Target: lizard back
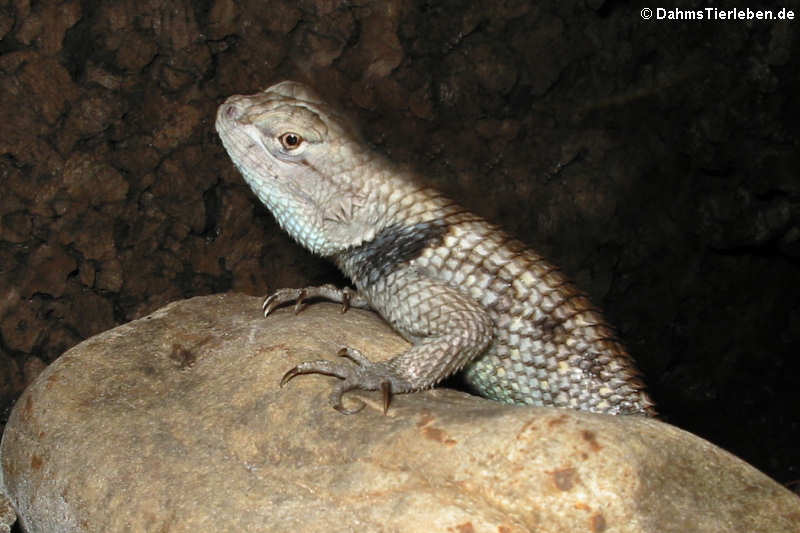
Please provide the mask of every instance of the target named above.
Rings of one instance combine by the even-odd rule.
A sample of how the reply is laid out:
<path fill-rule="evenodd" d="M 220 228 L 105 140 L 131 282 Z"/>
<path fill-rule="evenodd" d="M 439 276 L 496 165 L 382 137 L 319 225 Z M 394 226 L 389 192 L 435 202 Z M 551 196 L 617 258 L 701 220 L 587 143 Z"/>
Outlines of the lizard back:
<path fill-rule="evenodd" d="M 564 407 L 615 414 L 656 414 L 632 359 L 614 332 L 588 298 L 569 281 L 558 268 L 497 226 L 449 201 L 434 190 L 421 187 L 408 190 L 408 200 L 394 202 L 398 211 L 393 218 L 420 222 L 392 226 L 365 245 L 354 247 L 337 256 L 336 262 L 388 321 L 409 340 L 415 340 L 414 331 L 404 327 L 402 317 L 410 315 L 412 306 L 423 306 L 417 312 L 422 315 L 433 313 L 440 302 L 409 298 L 401 300 L 391 298 L 388 287 L 400 285 L 410 270 L 445 283 L 477 302 L 487 311 L 494 324 L 493 339 L 486 350 L 462 369 L 466 383 L 483 396 L 507 403 Z M 402 213 L 404 204 L 410 212 Z"/>

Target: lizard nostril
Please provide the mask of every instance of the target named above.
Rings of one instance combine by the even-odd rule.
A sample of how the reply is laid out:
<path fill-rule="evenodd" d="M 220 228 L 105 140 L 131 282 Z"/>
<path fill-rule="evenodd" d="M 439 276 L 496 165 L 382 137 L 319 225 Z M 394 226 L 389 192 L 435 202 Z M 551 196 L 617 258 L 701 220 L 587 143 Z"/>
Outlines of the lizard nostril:
<path fill-rule="evenodd" d="M 223 112 L 226 118 L 230 119 L 234 119 L 238 117 L 239 113 L 239 111 L 237 107 L 233 104 L 228 104 L 224 110 Z"/>

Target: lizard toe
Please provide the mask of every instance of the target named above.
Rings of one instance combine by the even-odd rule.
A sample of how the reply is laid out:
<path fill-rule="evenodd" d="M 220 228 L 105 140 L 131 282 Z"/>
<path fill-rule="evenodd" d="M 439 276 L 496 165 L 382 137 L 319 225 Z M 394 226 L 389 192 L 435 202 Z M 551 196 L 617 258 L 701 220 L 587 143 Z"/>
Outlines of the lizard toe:
<path fill-rule="evenodd" d="M 297 306 L 301 305 L 304 295 L 303 293 L 304 289 L 284 288 L 285 289 L 280 289 L 269 295 L 263 300 L 262 309 L 265 317 L 266 317 L 279 306 L 290 302 L 297 301 L 295 313 L 299 312 Z"/>
<path fill-rule="evenodd" d="M 336 387 L 330 394 L 330 402 L 333 408 L 345 415 L 351 415 L 360 412 L 367 405 L 361 400 L 352 398 L 351 403 L 355 403 L 355 407 L 349 408 L 344 407 L 342 400 L 344 393 L 358 387 L 348 387 L 345 381 Z"/>
<path fill-rule="evenodd" d="M 353 408 L 345 408 L 342 402 L 342 398 L 345 393 L 352 390 L 382 391 L 383 414 L 387 412 L 393 392 L 410 390 L 406 383 L 388 366 L 380 362 L 372 362 L 357 350 L 350 348 L 342 348 L 337 355 L 348 358 L 350 362 L 324 360 L 305 361 L 287 371 L 283 376 L 280 382 L 281 387 L 298 375 L 307 374 L 320 374 L 332 376 L 342 380 L 331 393 L 330 402 L 333 408 L 344 414 L 354 414 L 362 410 L 364 406 L 362 401 L 356 400 L 358 404 Z"/>

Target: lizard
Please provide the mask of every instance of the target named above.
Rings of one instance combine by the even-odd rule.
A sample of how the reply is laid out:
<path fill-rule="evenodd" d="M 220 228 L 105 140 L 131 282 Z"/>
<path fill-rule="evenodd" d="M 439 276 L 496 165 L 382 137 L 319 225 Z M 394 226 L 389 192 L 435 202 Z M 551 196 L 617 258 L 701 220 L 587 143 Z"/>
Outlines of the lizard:
<path fill-rule="evenodd" d="M 470 389 L 485 397 L 505 403 L 572 408 L 598 413 L 656 415 L 637 368 L 616 334 L 584 294 L 568 281 L 563 273 L 516 238 L 424 184 L 421 177 L 368 146 L 352 121 L 303 83 L 284 81 L 255 94 L 230 96 L 218 108 L 215 127 L 227 153 L 254 193 L 291 237 L 313 253 L 332 260 L 356 288 L 325 286 L 281 289 L 264 298 L 264 317 L 279 306 L 294 302 L 297 313 L 307 298 L 323 298 L 342 304 L 342 313 L 351 306 L 377 311 L 412 347 L 384 361 L 374 362 L 353 347 L 343 347 L 338 353 L 343 359 L 304 361 L 284 373 L 280 386 L 301 374 L 322 374 L 340 378 L 328 397 L 333 408 L 350 415 L 365 406 L 359 399 L 355 408 L 344 407 L 343 394 L 352 390 L 382 390 L 384 414 L 392 395 L 428 389 L 458 371 Z"/>

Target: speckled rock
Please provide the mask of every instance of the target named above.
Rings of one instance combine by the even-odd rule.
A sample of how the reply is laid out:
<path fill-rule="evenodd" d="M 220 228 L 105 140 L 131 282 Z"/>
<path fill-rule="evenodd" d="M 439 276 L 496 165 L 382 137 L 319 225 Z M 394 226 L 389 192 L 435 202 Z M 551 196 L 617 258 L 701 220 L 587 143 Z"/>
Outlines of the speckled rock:
<path fill-rule="evenodd" d="M 507 406 L 446 389 L 396 397 L 386 417 L 377 394 L 358 393 L 368 406 L 356 416 L 343 416 L 328 406 L 331 377 L 304 376 L 279 389 L 280 376 L 300 360 L 334 354 L 341 345 L 351 345 L 376 358 L 401 350 L 406 344 L 372 313 L 353 309 L 342 315 L 334 304 L 316 303 L 297 315 L 284 308 L 265 320 L 259 316 L 260 298 L 228 294 L 178 301 L 146 317 L 97 335 L 73 348 L 42 372 L 17 403 L 2 440 L 2 470 L 5 488 L 27 532 L 266 531 L 582 531 L 659 532 L 796 531 L 800 526 L 800 499 L 742 461 L 701 439 L 659 421 L 634 417 L 617 418 L 563 410 Z"/>

